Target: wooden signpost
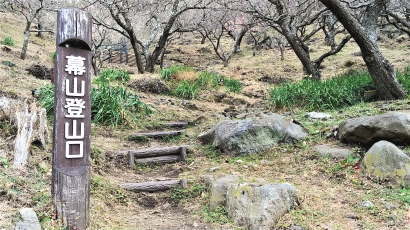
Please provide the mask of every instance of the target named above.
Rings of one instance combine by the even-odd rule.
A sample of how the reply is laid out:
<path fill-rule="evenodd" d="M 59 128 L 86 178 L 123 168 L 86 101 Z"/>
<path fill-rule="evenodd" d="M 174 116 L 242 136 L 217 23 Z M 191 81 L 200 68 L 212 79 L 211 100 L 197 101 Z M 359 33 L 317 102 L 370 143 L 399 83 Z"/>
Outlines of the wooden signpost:
<path fill-rule="evenodd" d="M 55 107 L 53 153 L 53 174 L 52 189 L 57 216 L 68 230 L 82 230 L 87 228 L 89 220 L 89 203 L 90 171 L 89 157 L 90 151 L 91 107 L 90 96 L 91 60 L 92 24 L 91 17 L 87 12 L 73 8 L 58 10 L 56 39 L 57 53 L 55 68 Z"/>

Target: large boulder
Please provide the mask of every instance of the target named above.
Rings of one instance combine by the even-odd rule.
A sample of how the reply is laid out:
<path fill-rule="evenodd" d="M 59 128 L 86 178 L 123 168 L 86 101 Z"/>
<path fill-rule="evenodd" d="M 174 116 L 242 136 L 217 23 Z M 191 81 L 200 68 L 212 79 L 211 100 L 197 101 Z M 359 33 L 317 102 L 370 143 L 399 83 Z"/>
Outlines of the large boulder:
<path fill-rule="evenodd" d="M 364 157 L 363 162 L 363 167 L 366 174 L 370 177 L 375 179 L 379 181 L 389 181 L 399 185 L 410 186 L 410 157 L 393 144 L 387 141 L 379 141 L 372 146 L 367 152 Z"/>
<path fill-rule="evenodd" d="M 251 230 L 265 230 L 272 229 L 276 224 L 279 218 L 298 205 L 298 201 L 295 187 L 287 183 L 283 184 L 267 184 L 245 183 L 239 184 L 232 184 L 228 187 L 227 196 L 227 203 L 226 207 L 228 214 L 233 220 L 237 224 Z"/>
<path fill-rule="evenodd" d="M 234 175 L 225 175 L 223 176 L 211 179 L 209 187 L 210 196 L 210 200 L 209 205 L 210 209 L 214 209 L 218 207 L 219 206 L 224 206 L 226 202 L 226 196 L 227 190 L 229 185 L 236 183 L 239 183 L 240 178 L 238 176 Z"/>
<path fill-rule="evenodd" d="M 391 112 L 386 114 L 371 116 L 366 116 L 347 120 L 340 125 L 338 131 L 338 138 L 342 141 L 348 143 L 357 143 L 366 145 L 370 145 L 381 140 L 386 140 L 398 144 L 410 144 L 410 114 L 399 112 Z"/>
<path fill-rule="evenodd" d="M 219 149 L 223 152 L 234 155 L 255 153 L 266 150 L 280 143 L 292 143 L 305 138 L 307 134 L 304 128 L 292 122 L 277 114 L 271 114 L 269 115 L 265 115 L 261 118 L 238 120 L 226 120 L 219 123 L 213 128 L 205 133 L 202 134 L 198 137 L 200 141 L 206 144 L 211 144 Z"/>

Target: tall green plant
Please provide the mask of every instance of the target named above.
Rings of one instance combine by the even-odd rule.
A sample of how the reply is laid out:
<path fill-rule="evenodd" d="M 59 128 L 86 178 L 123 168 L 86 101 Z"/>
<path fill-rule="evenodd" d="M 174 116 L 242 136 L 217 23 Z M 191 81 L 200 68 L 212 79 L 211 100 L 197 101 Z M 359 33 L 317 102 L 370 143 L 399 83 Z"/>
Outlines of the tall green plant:
<path fill-rule="evenodd" d="M 273 105 L 277 108 L 283 108 L 300 107 L 309 110 L 320 110 L 333 109 L 356 104 L 362 102 L 364 99 L 364 92 L 367 89 L 372 88 L 372 81 L 368 73 L 363 71 L 356 71 L 350 73 L 335 77 L 327 80 L 321 81 L 306 79 L 298 82 L 282 84 L 277 87 L 272 89 L 270 93 L 270 99 Z"/>

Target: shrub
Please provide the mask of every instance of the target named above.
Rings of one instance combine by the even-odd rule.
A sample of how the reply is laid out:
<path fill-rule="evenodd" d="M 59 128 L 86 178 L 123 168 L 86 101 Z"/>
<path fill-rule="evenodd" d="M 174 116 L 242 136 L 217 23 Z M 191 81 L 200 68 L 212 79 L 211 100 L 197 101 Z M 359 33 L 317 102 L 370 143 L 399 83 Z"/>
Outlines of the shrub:
<path fill-rule="evenodd" d="M 138 96 L 130 93 L 122 87 L 114 87 L 107 84 L 102 84 L 91 90 L 91 102 L 92 106 L 91 111 L 92 121 L 96 123 L 115 126 L 120 125 L 132 125 L 137 120 L 143 116 L 152 113 L 152 111 L 149 107 L 139 100 Z M 53 111 L 54 103 L 54 88 L 51 84 L 41 88 L 39 92 L 39 100 L 41 104 L 47 111 L 50 116 Z"/>
<path fill-rule="evenodd" d="M 200 89 L 196 82 L 195 82 L 184 80 L 185 81 L 181 81 L 173 91 L 173 95 L 186 99 L 194 99 L 198 94 Z"/>
<path fill-rule="evenodd" d="M 13 46 L 15 45 L 15 42 L 13 38 L 11 37 L 5 37 L 1 43 L 4 45 Z"/>
<path fill-rule="evenodd" d="M 372 81 L 368 73 L 363 71 L 354 71 L 349 73 L 342 75 L 323 81 L 319 81 L 307 79 L 294 83 L 289 83 L 283 84 L 271 90 L 270 95 L 271 101 L 276 108 L 293 107 L 301 107 L 310 110 L 318 110 L 333 109 L 356 104 L 363 101 L 363 95 L 365 90 L 372 87 Z"/>
<path fill-rule="evenodd" d="M 97 78 L 94 79 L 95 83 L 100 84 L 107 84 L 110 82 L 114 82 L 114 81 L 122 83 L 125 83 L 129 81 L 130 79 L 129 73 L 126 71 L 118 69 L 103 69 Z"/>
<path fill-rule="evenodd" d="M 192 67 L 177 65 L 173 66 L 171 66 L 167 68 L 162 69 L 160 73 L 161 78 L 165 80 L 169 80 L 174 77 L 177 73 L 182 72 L 190 72 L 195 70 Z"/>

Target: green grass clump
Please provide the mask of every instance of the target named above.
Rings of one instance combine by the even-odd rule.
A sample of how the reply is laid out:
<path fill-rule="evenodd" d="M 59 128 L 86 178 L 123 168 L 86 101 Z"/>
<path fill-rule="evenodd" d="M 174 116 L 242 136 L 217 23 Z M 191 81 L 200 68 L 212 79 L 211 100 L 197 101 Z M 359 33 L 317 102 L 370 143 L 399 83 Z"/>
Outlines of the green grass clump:
<path fill-rule="evenodd" d="M 397 74 L 396 75 L 398 80 L 403 87 L 407 92 L 409 95 L 410 93 L 410 66 L 408 66 L 401 72 L 397 72 Z"/>
<path fill-rule="evenodd" d="M 106 85 L 101 85 L 97 88 L 93 88 L 91 94 L 92 105 L 91 112 L 92 120 L 97 123 L 114 126 L 123 125 L 127 125 L 132 126 L 141 116 L 146 115 L 151 113 L 151 109 L 146 105 L 140 101 L 139 97 L 135 95 L 130 93 L 122 87 L 114 87 Z"/>
<path fill-rule="evenodd" d="M 408 205 L 410 205 L 410 188 L 404 188 L 400 189 L 392 190 L 387 196 L 392 199 L 400 201 Z"/>
<path fill-rule="evenodd" d="M 96 88 L 92 88 L 91 93 L 91 113 L 92 121 L 96 123 L 113 126 L 124 125 L 132 126 L 135 122 L 143 116 L 152 113 L 152 111 L 147 105 L 140 101 L 139 97 L 129 92 L 125 88 L 118 86 L 111 86 L 106 82 L 100 82 Z M 48 114 L 51 115 L 54 109 L 54 88 L 52 85 L 48 85 L 41 88 L 39 94 L 39 100 L 42 106 L 46 109 Z"/>
<path fill-rule="evenodd" d="M 50 115 L 53 113 L 54 109 L 54 85 L 50 84 L 46 85 L 39 89 L 39 93 L 38 93 L 41 106 L 46 109 L 47 114 Z"/>
<path fill-rule="evenodd" d="M 353 72 L 338 76 L 327 80 L 321 81 L 306 79 L 293 83 L 286 83 L 272 89 L 270 93 L 270 99 L 275 108 L 284 108 L 299 107 L 308 110 L 322 110 L 339 108 L 356 104 L 364 101 L 364 91 L 373 85 L 370 75 L 366 72 L 362 71 L 355 71 Z"/>
<path fill-rule="evenodd" d="M 172 200 L 177 203 L 183 200 L 195 198 L 199 196 L 206 190 L 206 186 L 202 184 L 195 184 L 187 188 L 175 188 L 172 190 L 171 191 L 171 200 Z"/>
<path fill-rule="evenodd" d="M 178 73 L 181 72 L 195 71 L 194 70 L 192 67 L 178 65 L 174 65 L 167 68 L 162 69 L 160 73 L 161 78 L 165 80 L 169 80 Z"/>
<path fill-rule="evenodd" d="M 4 45 L 10 46 L 14 46 L 15 44 L 15 42 L 13 38 L 8 36 L 9 37 L 5 37 L 1 43 Z"/>
<path fill-rule="evenodd" d="M 232 222 L 229 217 L 228 214 L 227 209 L 226 211 L 225 207 L 221 206 L 216 207 L 214 210 L 210 210 L 208 206 L 206 206 L 203 210 L 203 214 L 205 221 L 213 223 L 226 224 Z"/>
<path fill-rule="evenodd" d="M 118 69 L 103 69 L 97 78 L 94 79 L 95 83 L 100 84 L 107 84 L 111 82 L 115 82 L 124 83 L 128 82 L 130 79 L 129 73 L 126 71 Z"/>
<path fill-rule="evenodd" d="M 232 92 L 237 93 L 241 91 L 242 87 L 242 83 L 238 80 L 229 78 L 225 78 L 223 82 L 223 84 L 229 92 Z"/>
<path fill-rule="evenodd" d="M 200 73 L 198 79 L 196 80 L 196 84 L 201 87 L 206 87 L 217 88 L 222 85 L 223 85 L 225 78 L 224 76 L 214 72 L 209 72 L 205 71 Z"/>
<path fill-rule="evenodd" d="M 186 99 L 194 99 L 198 94 L 200 89 L 196 83 L 191 81 L 184 80 L 183 82 L 182 80 L 172 92 L 172 94 L 178 97 Z"/>

